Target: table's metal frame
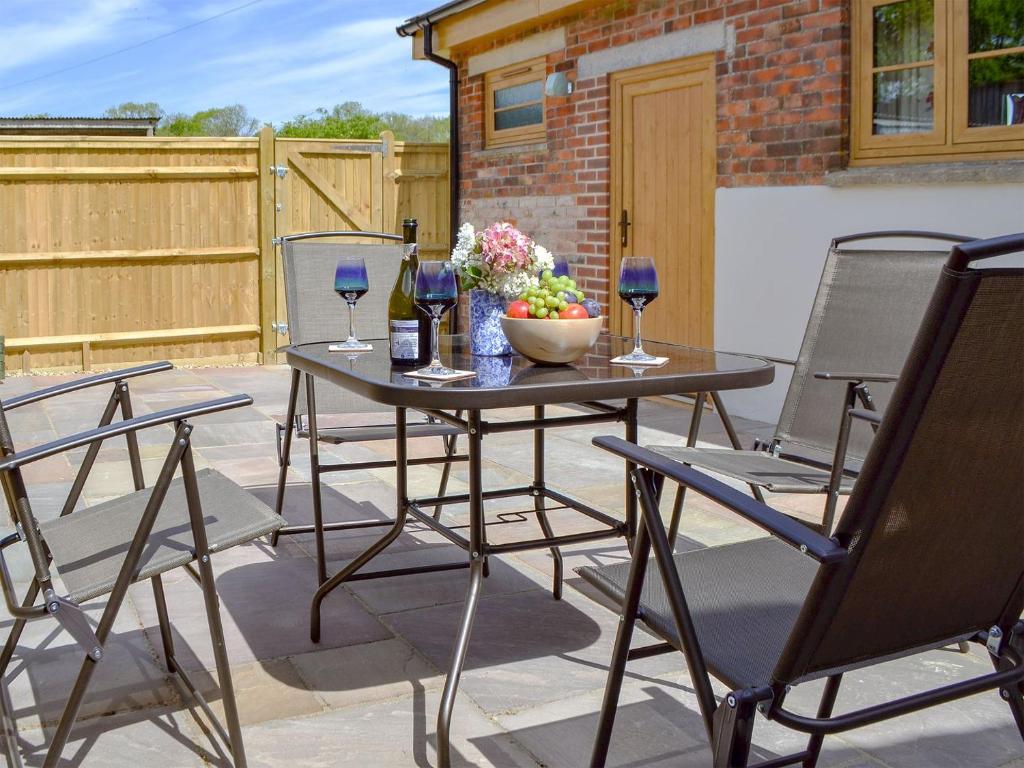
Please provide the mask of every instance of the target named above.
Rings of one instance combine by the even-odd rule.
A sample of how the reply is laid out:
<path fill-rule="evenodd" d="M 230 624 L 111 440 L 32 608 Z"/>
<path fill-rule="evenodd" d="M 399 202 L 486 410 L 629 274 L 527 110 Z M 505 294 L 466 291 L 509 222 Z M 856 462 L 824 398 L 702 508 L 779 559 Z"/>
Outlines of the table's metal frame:
<path fill-rule="evenodd" d="M 534 418 L 492 423 L 482 418 L 482 408 L 466 408 L 464 417 L 430 407 L 396 405 L 396 517 L 385 534 L 333 576 L 321 583 L 312 600 L 310 629 L 312 642 L 319 642 L 321 605 L 328 594 L 345 582 L 468 568 L 470 580 L 437 719 L 437 750 L 439 766 L 450 766 L 450 723 L 456 695 L 469 644 L 471 632 L 489 556 L 549 547 L 554 558 L 553 597 L 560 600 L 563 568 L 559 546 L 624 536 L 630 549 L 636 533 L 637 500 L 629 490 L 628 479 L 635 466 L 627 462 L 624 472 L 624 520 L 619 520 L 546 486 L 544 467 L 545 431 L 550 428 L 624 422 L 626 440 L 636 443 L 638 436 L 638 397 L 628 397 L 622 407 L 594 400 L 576 403 L 592 412 L 569 416 L 546 417 L 544 404 L 534 404 Z M 413 499 L 408 498 L 408 466 L 417 462 L 408 458 L 406 415 L 411 408 L 458 428 L 466 434 L 469 493 Z M 534 476 L 531 485 L 487 491 L 482 486 L 482 443 L 484 434 L 531 430 L 534 434 Z M 469 553 L 468 561 L 365 572 L 359 571 L 399 537 L 410 517 Z M 484 501 L 517 496 L 531 496 L 543 537 L 495 545 L 487 541 Z M 555 536 L 544 503 L 549 500 L 584 515 L 603 526 L 598 530 Z M 458 532 L 460 527 L 448 526 L 423 508 L 469 503 L 469 538 Z M 293 364 L 293 373 L 288 412 L 294 412 L 301 372 L 305 378 L 311 434 L 316 430 L 314 379 L 316 375 Z M 312 483 L 313 504 L 318 524 L 322 524 L 322 499 L 318 476 Z M 383 524 L 376 521 L 347 524 L 354 528 Z M 696 430 L 691 428 L 688 443 L 696 440 Z M 698 396 L 697 407 L 701 407 L 704 396 Z M 316 450 L 311 439 L 310 451 Z"/>

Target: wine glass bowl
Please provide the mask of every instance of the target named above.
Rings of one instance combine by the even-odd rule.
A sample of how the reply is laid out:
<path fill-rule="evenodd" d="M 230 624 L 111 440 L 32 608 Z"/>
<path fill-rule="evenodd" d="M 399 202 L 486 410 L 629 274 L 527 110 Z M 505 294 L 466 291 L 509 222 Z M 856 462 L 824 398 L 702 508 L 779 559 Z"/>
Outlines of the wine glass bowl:
<path fill-rule="evenodd" d="M 618 287 L 619 296 L 632 308 L 634 316 L 634 348 L 632 352 L 622 357 L 621 362 L 652 363 L 657 359 L 643 350 L 640 330 L 642 312 L 659 294 L 658 278 L 653 257 L 624 257 L 621 264 Z"/>
<path fill-rule="evenodd" d="M 369 287 L 365 260 L 359 256 L 342 256 L 338 261 L 335 273 L 334 290 L 347 302 L 349 309 L 349 332 L 346 341 L 332 348 L 338 351 L 367 351 L 373 348 L 356 337 L 354 329 L 354 311 L 357 300 L 367 293 Z"/>
<path fill-rule="evenodd" d="M 431 317 L 431 361 L 427 367 L 419 370 L 417 374 L 436 377 L 455 375 L 455 371 L 443 365 L 439 360 L 438 342 L 439 326 L 442 315 L 456 305 L 458 297 L 456 277 L 456 272 L 450 260 L 421 262 L 417 271 L 414 287 L 414 298 L 416 305 Z"/>

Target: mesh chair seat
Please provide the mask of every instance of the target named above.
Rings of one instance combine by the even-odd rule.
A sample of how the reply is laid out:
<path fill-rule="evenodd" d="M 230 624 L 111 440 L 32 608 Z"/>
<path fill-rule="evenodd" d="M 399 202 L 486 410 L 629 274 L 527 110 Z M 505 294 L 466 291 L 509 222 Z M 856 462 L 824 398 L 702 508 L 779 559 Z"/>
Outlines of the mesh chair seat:
<path fill-rule="evenodd" d="M 40 524 L 40 528 L 72 602 L 79 603 L 110 592 L 113 587 L 152 490 L 146 489 Z M 283 525 L 284 520 L 256 498 L 218 472 L 206 469 L 196 473 L 210 551 L 217 552 L 270 533 Z M 183 481 L 179 478 L 171 483 L 140 561 L 135 581 L 147 579 L 188 563 L 196 559 Z"/>
<path fill-rule="evenodd" d="M 704 468 L 743 482 L 765 488 L 773 493 L 826 493 L 831 475 L 829 471 L 771 455 L 762 451 L 742 451 L 727 449 L 690 448 L 674 446 L 646 446 L 651 450 L 685 464 Z M 849 494 L 852 490 L 856 478 L 843 474 L 840 485 L 840 493 Z"/>
<path fill-rule="evenodd" d="M 817 570 L 816 562 L 776 539 L 769 537 L 674 555 L 702 652 L 712 674 L 736 689 L 767 684 L 799 614 Z M 651 629 L 681 650 L 681 645 L 657 564 L 653 560 L 649 563 L 640 600 L 640 617 Z M 630 563 L 625 562 L 607 566 L 578 568 L 576 573 L 620 605 L 624 598 Z"/>
<path fill-rule="evenodd" d="M 338 444 L 387 440 L 394 440 L 396 436 L 395 426 L 391 424 L 366 426 L 323 428 L 318 428 L 318 438 L 321 443 Z M 447 424 L 433 422 L 407 424 L 407 437 L 411 438 L 420 437 L 437 437 L 456 436 L 462 433 L 458 429 Z M 304 429 L 297 432 L 300 437 L 308 438 L 308 429 Z"/>

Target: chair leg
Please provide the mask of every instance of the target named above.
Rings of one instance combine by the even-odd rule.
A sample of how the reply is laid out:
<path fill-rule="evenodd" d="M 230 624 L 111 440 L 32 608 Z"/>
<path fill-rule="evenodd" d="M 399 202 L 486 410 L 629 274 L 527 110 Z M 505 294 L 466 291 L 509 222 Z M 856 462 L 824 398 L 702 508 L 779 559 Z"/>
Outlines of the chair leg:
<path fill-rule="evenodd" d="M 161 576 L 157 575 L 151 579 L 154 594 L 154 598 L 167 670 L 171 673 L 175 672 L 173 638 L 169 621 L 164 590 Z"/>
<path fill-rule="evenodd" d="M 605 691 L 590 763 L 591 768 L 603 768 L 606 762 L 620 693 L 633 633 L 638 614 L 640 599 L 650 552 L 650 541 L 642 519 L 638 524 L 632 559 L 611 659 Z"/>
<path fill-rule="evenodd" d="M 235 768 L 246 768 L 246 761 L 236 701 L 221 620 L 212 567 L 208 557 L 197 560 L 207 619 L 215 660 L 225 719 L 229 736 L 233 764 Z"/>
<path fill-rule="evenodd" d="M 546 511 L 542 492 L 545 482 L 545 433 L 543 429 L 534 429 L 534 507 L 543 535 L 548 539 L 553 538 L 553 532 Z M 553 562 L 552 593 L 555 600 L 560 600 L 562 596 L 563 572 L 563 559 L 559 547 L 550 547 Z M 534 409 L 534 419 L 539 422 L 543 421 L 545 409 L 544 405 L 536 405 Z"/>
<path fill-rule="evenodd" d="M 47 752 L 43 764 L 44 768 L 55 768 L 59 763 L 61 754 L 70 736 L 73 725 L 80 708 L 93 673 L 98 663 L 87 654 L 83 654 L 84 658 L 78 674 Z"/>
<path fill-rule="evenodd" d="M 817 719 L 826 719 L 831 715 L 842 678 L 842 674 L 831 676 L 827 679 L 817 713 Z M 824 738 L 824 734 L 814 734 L 809 738 L 807 749 L 808 755 L 801 764 L 805 768 L 814 768 L 818 761 Z"/>
<path fill-rule="evenodd" d="M 275 503 L 275 512 L 281 517 L 283 513 L 283 506 L 289 465 L 292 440 L 295 429 L 295 415 L 300 379 L 300 373 L 298 369 L 293 369 L 291 379 L 288 405 L 284 425 L 278 425 L 280 442 L 279 451 L 279 463 L 280 467 L 278 485 Z M 270 541 L 271 547 L 276 547 L 279 540 L 279 533 L 276 529 L 271 535 Z"/>
<path fill-rule="evenodd" d="M 717 768 L 745 768 L 748 762 L 756 707 L 756 703 L 745 690 L 730 693 L 720 704 L 713 715 L 713 765 Z"/>

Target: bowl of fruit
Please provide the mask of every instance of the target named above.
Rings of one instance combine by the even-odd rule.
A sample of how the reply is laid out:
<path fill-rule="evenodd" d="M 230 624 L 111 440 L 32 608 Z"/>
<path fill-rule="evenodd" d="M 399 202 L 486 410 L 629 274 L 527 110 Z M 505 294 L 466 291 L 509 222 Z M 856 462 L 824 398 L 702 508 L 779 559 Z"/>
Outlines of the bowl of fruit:
<path fill-rule="evenodd" d="M 585 296 L 568 276 L 554 277 L 550 271 L 544 271 L 537 286 L 530 288 L 509 305 L 506 315 L 501 318 L 502 329 L 510 344 L 519 353 L 538 365 L 564 365 L 577 359 L 593 346 L 600 333 L 603 321 L 600 315 L 600 305 Z"/>

